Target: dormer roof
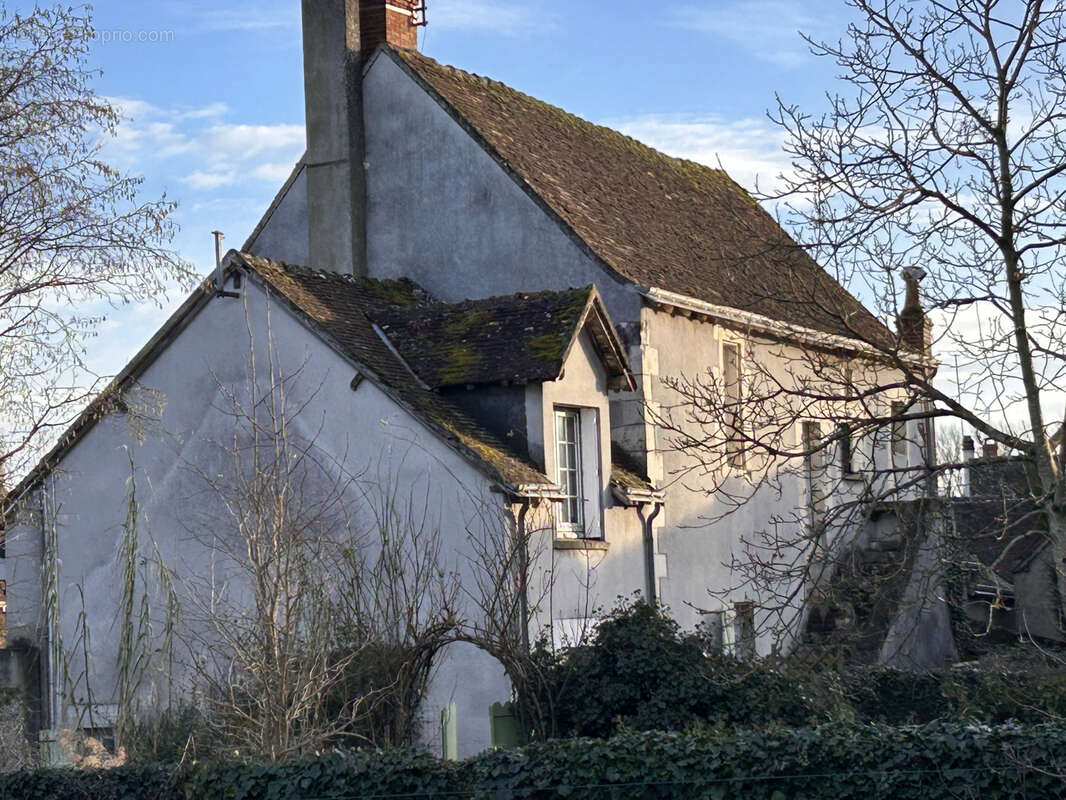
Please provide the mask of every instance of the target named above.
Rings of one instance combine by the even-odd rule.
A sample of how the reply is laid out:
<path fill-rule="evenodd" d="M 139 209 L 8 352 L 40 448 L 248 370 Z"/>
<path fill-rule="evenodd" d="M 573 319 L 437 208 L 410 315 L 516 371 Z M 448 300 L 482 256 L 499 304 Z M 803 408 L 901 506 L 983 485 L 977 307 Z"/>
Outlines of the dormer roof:
<path fill-rule="evenodd" d="M 441 303 L 409 307 L 381 306 L 369 313 L 409 365 L 428 386 L 436 388 L 504 383 L 544 382 L 560 378 L 566 358 L 582 331 L 588 333 L 606 370 L 610 388 L 632 390 L 637 386 L 628 366 L 625 349 L 610 320 L 598 291 L 591 285 L 583 288 L 507 295 L 447 304 Z"/>

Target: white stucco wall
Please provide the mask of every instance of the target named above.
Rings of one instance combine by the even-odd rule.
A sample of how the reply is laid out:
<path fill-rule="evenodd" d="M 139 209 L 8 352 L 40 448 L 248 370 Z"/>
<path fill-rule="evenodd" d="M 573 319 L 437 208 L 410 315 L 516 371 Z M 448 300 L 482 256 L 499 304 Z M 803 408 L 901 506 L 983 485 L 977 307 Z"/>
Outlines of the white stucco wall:
<path fill-rule="evenodd" d="M 245 301 L 262 379 L 272 352 L 281 375 L 300 369 L 298 386 L 306 389 L 306 398 L 290 397 L 290 407 L 308 403 L 291 421 L 292 433 L 310 440 L 327 461 L 337 459 L 350 474 L 363 474 L 363 486 L 376 475 L 389 475 L 395 486 L 410 490 L 429 511 L 429 523 L 442 533 L 442 567 L 468 580 L 472 565 L 465 555 L 467 529 L 479 511 L 471 497 L 498 504 L 484 477 L 368 380 L 351 390 L 354 368 L 247 280 L 242 299 L 212 299 L 143 374 L 139 383 L 163 404 L 162 417 L 137 436 L 125 414 L 112 414 L 95 425 L 63 459 L 47 492 L 58 511 L 55 520 L 58 545 L 60 629 L 65 648 L 72 650 L 80 634 L 78 619 L 84 607 L 91 634 L 90 679 L 97 715 L 106 717 L 115 699 L 121 582 L 117 554 L 126 512 L 132 459 L 137 480 L 141 531 L 175 574 L 189 579 L 178 591 L 202 587 L 204 578 L 221 567 L 213 562 L 203 526 L 211 517 L 210 495 L 197 472 L 219 462 L 219 444 L 233 439 L 233 423 L 224 391 L 246 391 L 249 347 Z M 481 654 L 457 648 L 441 654 L 424 711 L 431 718 L 451 700 L 458 704 L 460 754 L 474 753 L 489 745 L 488 702 L 508 700 L 510 687 L 499 665 Z M 27 526 L 13 542 L 3 567 L 26 581 L 12 581 L 20 622 L 40 613 L 31 578 L 39 566 L 33 545 L 41 535 Z M 439 732 L 432 724 L 425 729 L 432 750 Z M 179 667 L 173 681 L 181 687 L 188 676 Z"/>
<path fill-rule="evenodd" d="M 553 507 L 543 506 L 529 515 L 530 531 L 541 531 L 533 540 L 535 559 L 531 600 L 535 613 L 535 635 L 552 627 L 553 640 L 559 642 L 564 634 L 571 638 L 580 621 L 592 616 L 597 609 L 611 608 L 619 597 L 645 591 L 643 528 L 636 510 L 619 505 L 609 491 L 611 454 L 611 411 L 605 370 L 588 335 L 582 331 L 563 366 L 562 376 L 557 380 L 528 386 L 526 396 L 528 428 L 527 434 L 533 459 L 544 466 L 547 475 L 556 476 L 554 412 L 557 408 L 593 409 L 598 422 L 594 430 L 582 429 L 585 482 L 585 537 L 599 541 L 585 542 L 571 534 L 556 534 L 552 522 Z"/>
<path fill-rule="evenodd" d="M 460 125 L 388 56 L 379 54 L 364 78 L 368 210 L 367 227 L 368 270 L 371 277 L 410 277 L 435 296 L 446 301 L 597 284 L 616 323 L 636 320 L 639 301 L 633 289 L 611 276 L 543 211 Z"/>
<path fill-rule="evenodd" d="M 793 459 L 777 477 L 756 488 L 761 471 L 708 474 L 690 455 L 678 450 L 660 428 L 649 431 L 649 475 L 668 490 L 657 544 L 666 561 L 661 595 L 683 627 L 693 627 L 702 620 L 697 610 L 725 611 L 735 602 L 754 601 L 757 626 L 762 633 L 756 647 L 765 654 L 775 645 L 788 649 L 794 634 L 780 630 L 799 624 L 800 616 L 759 614 L 759 606 L 773 606 L 791 590 L 788 583 L 779 584 L 773 598 L 729 567 L 735 557 L 744 557 L 746 542 L 758 542 L 761 532 L 772 531 L 777 541 L 786 542 L 802 536 L 808 492 L 801 465 Z M 664 381 L 670 378 L 704 379 L 709 370 L 720 377 L 722 342 L 739 343 L 744 358 L 789 386 L 792 372 L 802 374 L 807 357 L 794 346 L 769 342 L 748 331 L 647 307 L 642 316 L 643 388 L 654 410 L 698 436 L 699 432 L 686 418 L 686 404 Z M 853 504 L 865 489 L 871 456 L 882 466 L 889 462 L 887 430 L 875 448 L 872 439 L 856 440 L 856 463 L 864 470 L 864 478 L 845 479 L 833 452 L 827 450 L 825 483 L 827 508 Z M 829 546 L 839 546 L 858 531 L 857 527 L 829 531 Z M 802 427 L 798 418 L 781 445 L 797 447 Z M 908 457 L 916 464 L 920 453 L 912 443 Z M 792 557 L 786 549 L 775 556 L 784 564 Z M 850 523 L 862 521 L 859 513 L 844 515 Z M 805 596 L 802 590 L 797 596 L 797 606 Z M 761 559 L 771 554 L 769 550 L 758 553 Z"/>
<path fill-rule="evenodd" d="M 300 165 L 298 174 L 284 190 L 282 195 L 278 197 L 258 233 L 248 243 L 247 249 L 254 254 L 295 265 L 309 265 L 307 173 L 304 167 Z"/>

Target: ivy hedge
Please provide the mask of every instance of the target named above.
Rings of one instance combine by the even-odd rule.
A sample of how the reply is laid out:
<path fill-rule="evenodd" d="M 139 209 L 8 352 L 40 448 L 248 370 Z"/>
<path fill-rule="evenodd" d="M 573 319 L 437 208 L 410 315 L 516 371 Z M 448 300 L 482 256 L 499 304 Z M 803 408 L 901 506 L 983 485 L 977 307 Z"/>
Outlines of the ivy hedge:
<path fill-rule="evenodd" d="M 1066 725 L 990 726 L 939 722 L 923 726 L 831 725 L 793 729 L 773 727 L 743 731 L 705 731 L 685 733 L 625 732 L 608 739 L 558 739 L 514 749 L 491 751 L 462 762 L 449 762 L 411 750 L 335 753 L 315 759 L 275 764 L 232 765 L 193 769 L 187 776 L 161 767 L 90 772 L 48 771 L 0 776 L 0 797 L 33 800 L 76 798 L 143 800 L 371 800 L 375 798 L 476 798 L 480 800 L 543 800 L 572 797 L 611 800 L 653 800 L 682 797 L 695 800 L 798 800 L 808 798 L 892 797 L 899 800 L 933 800 L 981 796 L 1030 800 L 1062 797 L 1066 786 Z"/>
<path fill-rule="evenodd" d="M 17 772 L 0 775 L 0 798 L 15 800 L 187 800 L 176 770 L 160 765 L 148 765 L 139 767 L 121 767 L 110 769 L 85 770 L 61 769 Z"/>

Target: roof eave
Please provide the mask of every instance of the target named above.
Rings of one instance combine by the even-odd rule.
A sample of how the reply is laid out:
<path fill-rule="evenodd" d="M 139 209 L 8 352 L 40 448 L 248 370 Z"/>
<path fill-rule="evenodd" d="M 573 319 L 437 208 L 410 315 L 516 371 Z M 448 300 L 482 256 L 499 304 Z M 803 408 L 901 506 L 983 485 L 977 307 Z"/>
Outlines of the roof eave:
<path fill-rule="evenodd" d="M 585 306 L 574 328 L 574 332 L 563 353 L 559 363 L 560 372 L 576 343 L 579 335 L 590 323 L 594 322 L 601 333 L 600 337 L 593 336 L 601 359 L 609 373 L 609 389 L 635 391 L 637 387 L 637 382 L 631 370 L 624 346 L 612 322 L 597 288 L 591 284 Z M 606 344 L 606 352 L 602 352 L 602 344 Z"/>
<path fill-rule="evenodd" d="M 644 287 L 639 292 L 649 303 L 670 306 L 778 338 L 826 349 L 848 351 L 877 358 L 893 357 L 913 368 L 926 370 L 938 368 L 939 362 L 930 356 L 907 352 L 888 353 L 860 339 L 825 332 L 722 305 L 714 304 L 689 296 L 654 287 Z"/>
<path fill-rule="evenodd" d="M 562 488 L 555 484 L 522 484 L 515 486 L 504 486 L 504 491 L 511 496 L 522 499 L 558 501 L 564 500 L 566 496 Z"/>
<path fill-rule="evenodd" d="M 665 492 L 657 489 L 642 489 L 620 486 L 612 483 L 611 490 L 613 495 L 619 502 L 628 507 L 633 507 L 650 504 L 662 504 L 665 500 Z"/>

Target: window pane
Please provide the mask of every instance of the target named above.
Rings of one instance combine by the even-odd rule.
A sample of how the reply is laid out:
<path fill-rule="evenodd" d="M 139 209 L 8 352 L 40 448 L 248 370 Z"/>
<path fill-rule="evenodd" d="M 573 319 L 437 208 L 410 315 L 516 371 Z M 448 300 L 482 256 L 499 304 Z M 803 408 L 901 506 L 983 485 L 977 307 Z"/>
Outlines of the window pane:
<path fill-rule="evenodd" d="M 559 522 L 571 529 L 578 528 L 582 525 L 582 497 L 580 449 L 580 423 L 579 412 L 575 410 L 561 410 L 555 412 L 556 450 L 556 480 L 561 489 L 565 499 L 557 505 Z"/>
<path fill-rule="evenodd" d="M 738 345 L 725 343 L 722 349 L 722 374 L 724 394 L 723 399 L 727 406 L 729 417 L 728 439 L 726 443 L 728 462 L 731 467 L 742 469 L 744 465 L 744 444 L 742 434 L 742 417 L 740 405 L 741 400 L 740 351 Z"/>

